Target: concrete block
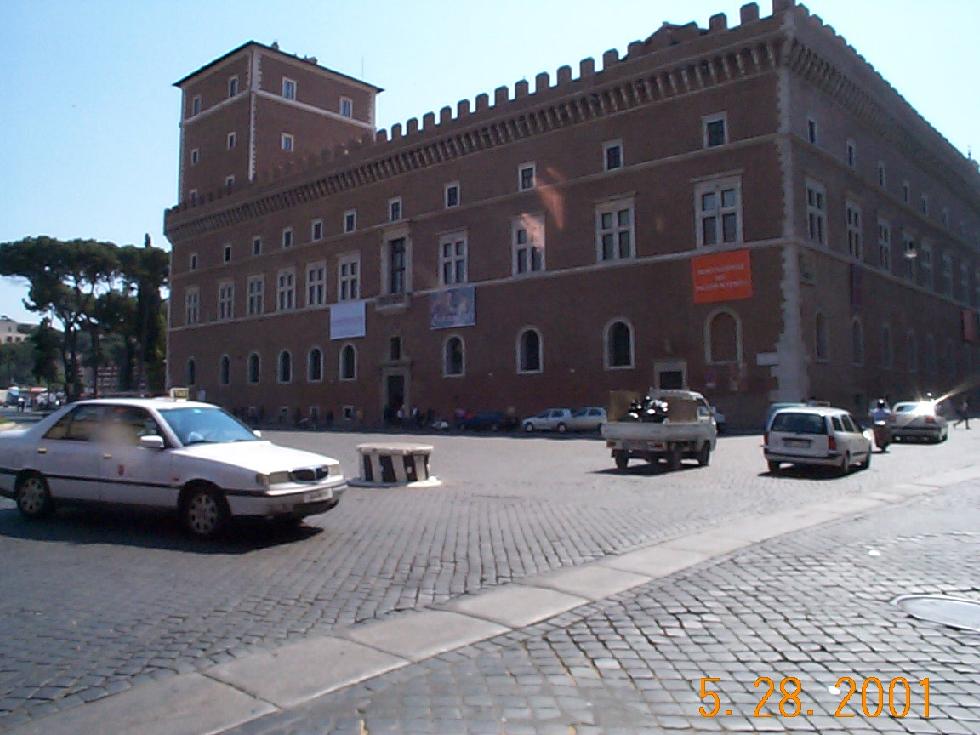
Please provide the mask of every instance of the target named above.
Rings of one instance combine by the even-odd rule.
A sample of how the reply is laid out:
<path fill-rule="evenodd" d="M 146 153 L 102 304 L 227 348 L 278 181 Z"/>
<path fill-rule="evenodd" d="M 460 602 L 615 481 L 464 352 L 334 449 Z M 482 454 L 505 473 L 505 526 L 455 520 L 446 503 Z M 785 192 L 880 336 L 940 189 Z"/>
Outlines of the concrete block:
<path fill-rule="evenodd" d="M 416 661 L 475 642 L 508 632 L 507 627 L 454 612 L 427 610 L 399 615 L 383 621 L 353 627 L 337 633 L 349 639 L 394 655 Z"/>
<path fill-rule="evenodd" d="M 524 627 L 556 615 L 589 602 L 585 597 L 567 594 L 551 589 L 541 589 L 536 586 L 526 586 L 522 584 L 509 584 L 485 593 L 459 598 L 447 605 L 448 609 L 468 615 L 488 620 L 514 628 Z"/>
<path fill-rule="evenodd" d="M 595 564 L 581 567 L 565 569 L 520 580 L 520 584 L 547 588 L 593 600 L 599 600 L 652 581 L 650 577 Z"/>

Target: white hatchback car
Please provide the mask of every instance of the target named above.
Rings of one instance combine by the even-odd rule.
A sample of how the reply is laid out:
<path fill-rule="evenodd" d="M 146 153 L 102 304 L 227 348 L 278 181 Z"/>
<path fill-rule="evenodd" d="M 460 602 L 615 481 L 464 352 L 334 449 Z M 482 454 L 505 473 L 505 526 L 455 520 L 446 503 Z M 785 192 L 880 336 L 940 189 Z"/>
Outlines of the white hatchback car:
<path fill-rule="evenodd" d="M 777 410 L 771 418 L 765 434 L 764 453 L 770 472 L 777 473 L 782 464 L 805 465 L 820 465 L 836 467 L 841 475 L 845 474 L 855 465 L 862 469 L 869 468 L 873 444 L 864 434 L 858 422 L 845 410 L 831 407 L 800 406 Z"/>
<path fill-rule="evenodd" d="M 552 408 L 547 409 L 536 415 L 523 419 L 521 423 L 523 430 L 530 433 L 537 430 L 542 431 L 557 431 L 563 434 L 569 427 L 569 422 L 572 416 L 572 411 L 567 408 Z"/>
<path fill-rule="evenodd" d="M 0 435 L 0 494 L 15 499 L 22 514 L 31 519 L 47 516 L 58 503 L 101 503 L 176 509 L 185 529 L 197 537 L 214 537 L 232 516 L 247 516 L 294 521 L 335 508 L 347 484 L 336 459 L 269 443 L 222 409 L 207 403 L 161 399 L 109 399 L 78 402 L 64 407 L 26 430 L 10 430 Z"/>

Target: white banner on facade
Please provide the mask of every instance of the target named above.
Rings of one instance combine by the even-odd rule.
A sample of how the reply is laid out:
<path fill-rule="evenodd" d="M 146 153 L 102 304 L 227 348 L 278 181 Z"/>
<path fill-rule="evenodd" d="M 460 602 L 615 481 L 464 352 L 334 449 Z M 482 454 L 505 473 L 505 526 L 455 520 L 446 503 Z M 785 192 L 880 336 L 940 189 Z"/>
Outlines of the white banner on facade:
<path fill-rule="evenodd" d="M 330 305 L 330 339 L 335 340 L 362 337 L 366 335 L 366 313 L 364 300 L 354 302 L 343 302 Z"/>

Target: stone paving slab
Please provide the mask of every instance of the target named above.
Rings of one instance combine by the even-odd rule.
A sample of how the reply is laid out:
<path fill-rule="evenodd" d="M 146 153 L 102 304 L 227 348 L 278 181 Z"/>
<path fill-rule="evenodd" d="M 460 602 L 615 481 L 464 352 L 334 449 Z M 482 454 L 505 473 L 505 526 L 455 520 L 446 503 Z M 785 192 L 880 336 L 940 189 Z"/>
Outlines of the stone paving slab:
<path fill-rule="evenodd" d="M 610 568 L 647 576 L 652 578 L 667 576 L 675 572 L 710 558 L 710 554 L 696 551 L 672 548 L 664 546 L 657 546 L 649 548 L 630 552 L 598 562 Z"/>
<path fill-rule="evenodd" d="M 547 574 L 533 576 L 521 580 L 518 584 L 536 587 L 544 587 L 593 600 L 597 600 L 619 593 L 650 581 L 650 577 L 620 570 L 597 564 L 592 564 L 580 567 L 552 572 Z"/>
<path fill-rule="evenodd" d="M 11 731 L 11 735 L 119 735 L 123 733 L 145 735 L 206 735 L 220 732 L 273 711 L 275 707 L 195 672 L 144 685 L 96 702 L 25 724 Z"/>
<path fill-rule="evenodd" d="M 457 613 L 437 610 L 426 610 L 392 617 L 383 621 L 371 623 L 337 632 L 353 641 L 403 658 L 416 661 L 506 632 L 508 629 L 504 626 Z"/>
<path fill-rule="evenodd" d="M 207 676 L 230 685 L 260 699 L 280 707 L 289 707 L 309 699 L 405 665 L 407 660 L 351 641 L 330 637 L 326 637 L 288 644 L 272 651 L 251 654 L 207 670 Z"/>
<path fill-rule="evenodd" d="M 511 628 L 521 628 L 589 602 L 586 598 L 549 589 L 541 589 L 514 584 L 505 586 L 482 594 L 459 598 L 446 605 L 446 609 L 498 623 Z"/>

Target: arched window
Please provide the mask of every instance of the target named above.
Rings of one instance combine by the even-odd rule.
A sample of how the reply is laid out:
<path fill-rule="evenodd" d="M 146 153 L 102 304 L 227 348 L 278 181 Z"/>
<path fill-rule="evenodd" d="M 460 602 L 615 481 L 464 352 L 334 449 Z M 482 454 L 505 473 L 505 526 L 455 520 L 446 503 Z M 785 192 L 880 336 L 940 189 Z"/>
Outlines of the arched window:
<path fill-rule="evenodd" d="M 539 332 L 534 328 L 526 328 L 520 334 L 518 340 L 518 373 L 533 373 L 542 372 L 542 359 L 541 338 Z"/>
<path fill-rule="evenodd" d="M 632 368 L 634 364 L 634 350 L 631 326 L 624 320 L 616 320 L 607 325 L 605 332 L 605 365 L 606 369 L 615 368 Z"/>
<path fill-rule="evenodd" d="M 323 357 L 322 352 L 319 348 L 315 347 L 308 352 L 308 382 L 320 382 L 323 377 Z"/>
<path fill-rule="evenodd" d="M 864 362 L 864 345 L 863 328 L 859 318 L 852 319 L 851 329 L 852 362 L 856 365 L 862 365 Z"/>
<path fill-rule="evenodd" d="M 882 365 L 887 368 L 893 367 L 894 361 L 894 351 L 891 328 L 888 324 L 882 326 L 881 339 L 881 345 Z"/>
<path fill-rule="evenodd" d="M 455 336 L 451 336 L 446 341 L 444 345 L 444 376 L 460 376 L 464 374 L 465 365 L 464 360 L 464 344 L 462 338 Z"/>
<path fill-rule="evenodd" d="M 259 383 L 261 369 L 260 358 L 258 354 L 253 352 L 249 355 L 247 363 L 247 379 L 250 384 L 255 384 Z"/>
<path fill-rule="evenodd" d="M 914 331 L 910 330 L 907 334 L 906 346 L 907 356 L 907 364 L 909 372 L 916 372 L 918 365 L 918 350 L 916 337 Z"/>
<path fill-rule="evenodd" d="M 278 365 L 278 383 L 290 383 L 292 379 L 292 363 L 291 354 L 288 350 L 284 350 L 279 354 Z"/>
<path fill-rule="evenodd" d="M 219 378 L 220 384 L 226 386 L 230 384 L 230 378 L 231 362 L 229 356 L 225 355 L 220 358 L 219 369 Z"/>
<path fill-rule="evenodd" d="M 737 316 L 729 310 L 720 310 L 710 314 L 706 321 L 705 345 L 706 349 L 706 361 L 710 364 L 741 363 L 741 325 Z"/>
<path fill-rule="evenodd" d="M 821 313 L 817 313 L 815 320 L 815 356 L 817 360 L 825 360 L 829 359 L 829 338 L 827 325 L 825 317 Z"/>
<path fill-rule="evenodd" d="M 347 344 L 341 349 L 340 356 L 340 369 L 339 371 L 341 380 L 355 380 L 357 367 L 356 350 L 353 345 Z"/>
<path fill-rule="evenodd" d="M 186 367 L 186 381 L 188 386 L 196 385 L 196 362 L 194 358 L 190 358 L 187 362 Z"/>

